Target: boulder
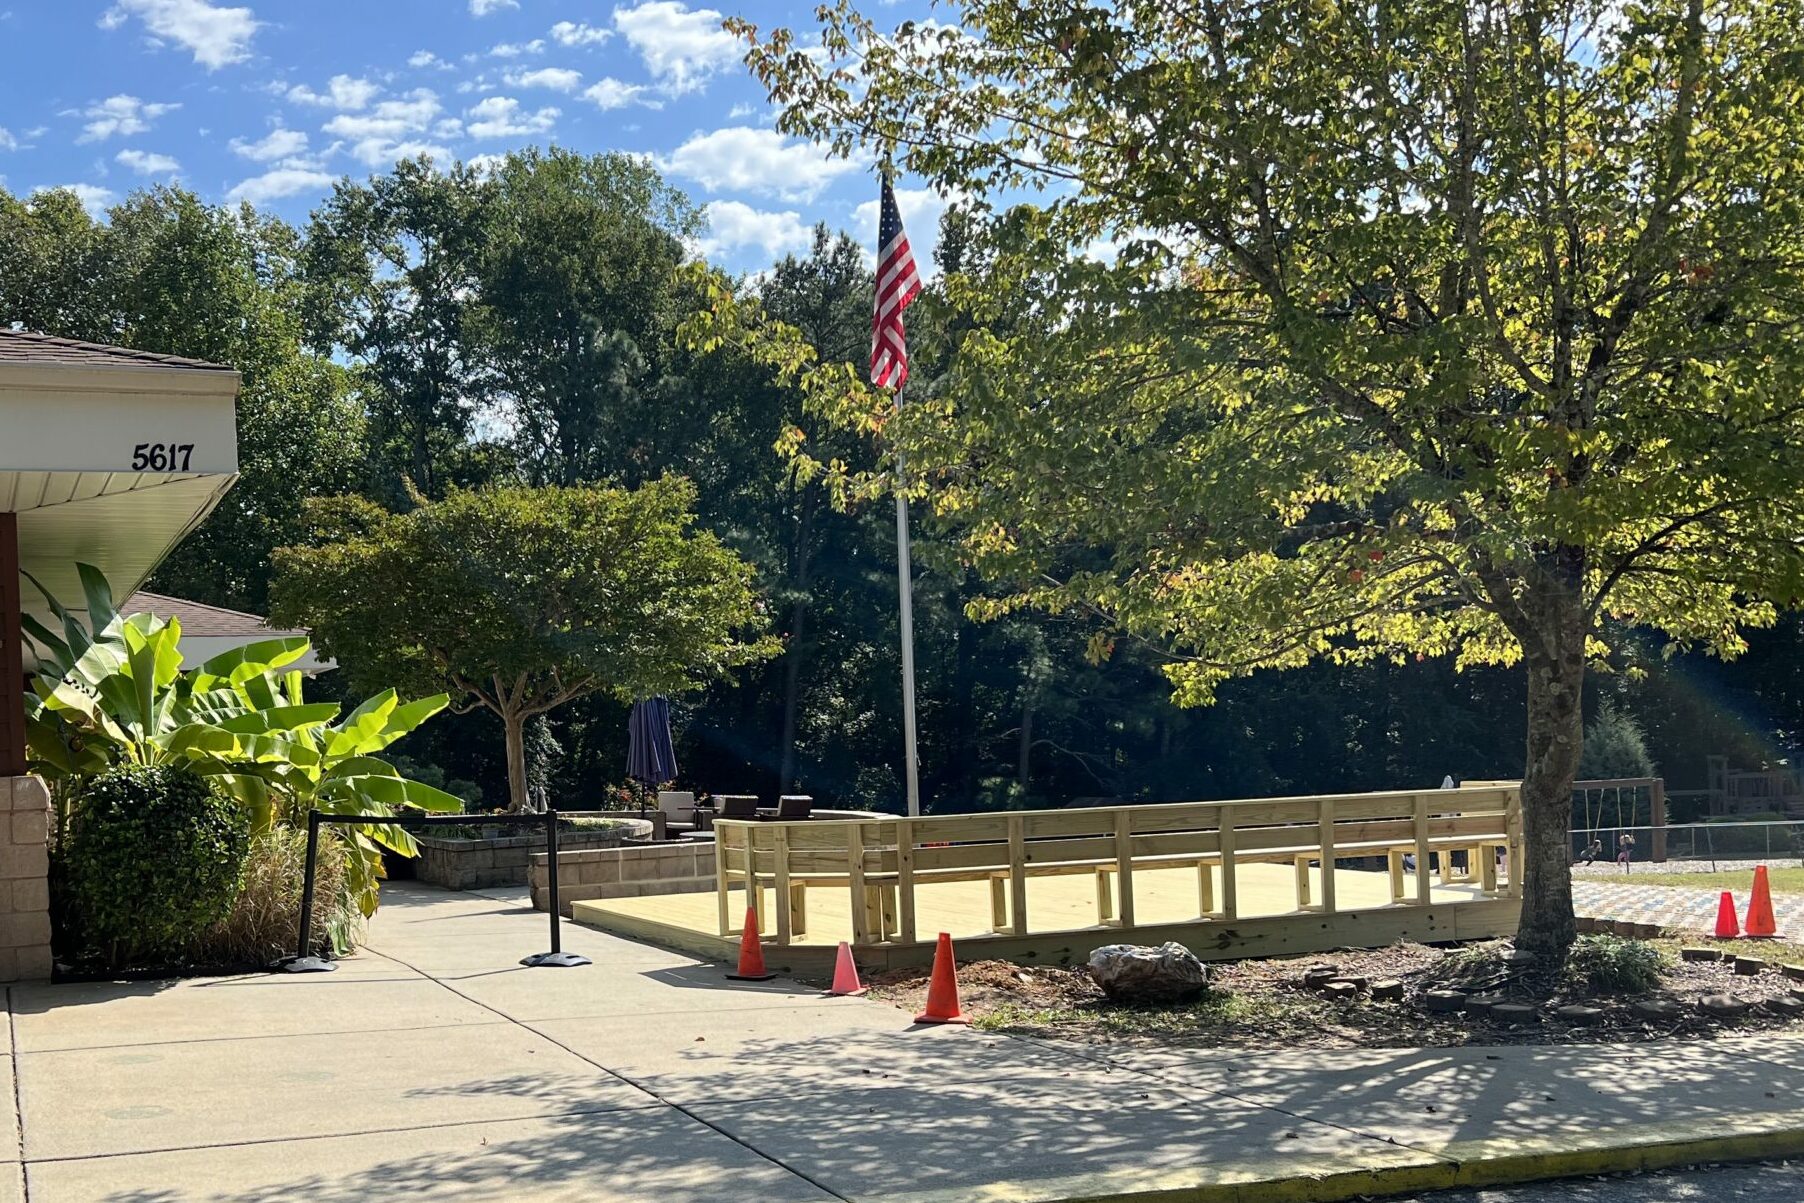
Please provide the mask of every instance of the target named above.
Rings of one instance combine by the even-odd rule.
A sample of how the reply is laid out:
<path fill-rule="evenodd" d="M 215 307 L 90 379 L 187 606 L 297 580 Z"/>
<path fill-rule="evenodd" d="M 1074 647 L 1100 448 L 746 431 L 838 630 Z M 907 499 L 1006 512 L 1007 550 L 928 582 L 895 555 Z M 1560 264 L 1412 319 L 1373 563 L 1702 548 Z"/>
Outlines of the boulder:
<path fill-rule="evenodd" d="M 1118 944 L 1099 947 L 1092 952 L 1087 965 L 1091 977 L 1108 997 L 1122 1002 L 1165 1003 L 1189 1001 L 1206 991 L 1208 983 L 1207 971 L 1199 959 L 1180 943 L 1168 942 L 1158 947 Z"/>

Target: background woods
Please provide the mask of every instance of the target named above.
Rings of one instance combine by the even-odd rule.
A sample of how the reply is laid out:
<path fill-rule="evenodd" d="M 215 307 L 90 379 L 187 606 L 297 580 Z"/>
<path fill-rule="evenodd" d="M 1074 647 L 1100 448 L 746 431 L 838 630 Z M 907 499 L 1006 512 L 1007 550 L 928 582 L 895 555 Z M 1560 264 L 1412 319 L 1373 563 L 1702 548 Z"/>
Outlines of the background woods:
<path fill-rule="evenodd" d="M 352 493 L 393 514 L 471 486 L 613 483 L 635 488 L 668 475 L 693 482 L 695 523 L 752 563 L 779 654 L 678 703 L 679 757 L 687 780 L 702 788 L 767 794 L 799 785 L 823 801 L 899 807 L 900 722 L 892 518 L 884 506 L 837 508 L 827 486 L 775 449 L 800 435 L 816 456 L 872 468 L 870 444 L 805 409 L 801 392 L 738 349 L 692 350 L 678 328 L 701 302 L 697 277 L 680 271 L 706 216 L 639 159 L 551 151 L 516 153 L 488 172 L 416 161 L 336 189 L 303 229 L 167 187 L 135 194 L 96 222 L 68 192 L 0 197 L 0 321 L 50 333 L 230 362 L 245 372 L 238 416 L 243 479 L 221 508 L 157 575 L 159 591 L 266 613 L 277 549 L 310 541 L 305 499 Z M 955 533 L 924 516 L 916 539 L 923 795 L 930 809 L 955 810 L 1112 797 L 1146 800 L 1368 789 L 1521 773 L 1525 691 L 1519 672 L 1410 657 L 1308 667 L 1222 683 L 1213 707 L 1177 709 L 1159 652 L 1124 638 L 1098 658 L 1099 620 L 1021 610 L 974 622 L 991 589 L 959 566 Z M 1587 715 L 1605 698 L 1639 725 L 1659 769 L 1675 788 L 1702 786 L 1706 754 L 1752 768 L 1794 756 L 1804 718 L 1804 630 L 1791 616 L 1748 635 L 1751 653 L 1731 664 L 1625 637 L 1611 652 L 1617 671 L 1588 678 Z M 804 334 L 828 362 L 859 364 L 869 352 L 869 247 L 820 229 L 810 251 L 731 286 Z M 523 737 L 529 783 L 567 805 L 590 804 L 624 773 L 626 701 L 604 691 L 527 720 Z M 927 397 L 957 368 L 962 341 L 1021 319 L 1002 304 L 977 314 L 938 281 L 990 270 L 970 213 L 954 207 L 942 226 L 942 275 L 910 314 L 916 388 Z M 398 749 L 419 777 L 501 805 L 510 791 L 499 719 L 485 712 L 441 717 Z M 354 672 L 320 678 L 317 691 L 350 690 Z"/>

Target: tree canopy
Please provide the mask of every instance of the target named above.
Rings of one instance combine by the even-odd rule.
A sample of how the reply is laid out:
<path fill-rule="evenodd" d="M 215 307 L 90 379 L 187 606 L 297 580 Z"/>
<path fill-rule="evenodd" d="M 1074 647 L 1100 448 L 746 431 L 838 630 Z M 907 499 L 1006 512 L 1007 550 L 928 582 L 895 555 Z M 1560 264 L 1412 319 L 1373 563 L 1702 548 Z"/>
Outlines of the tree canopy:
<path fill-rule="evenodd" d="M 1727 656 L 1804 592 L 1804 443 L 1800 151 L 1804 146 L 1804 31 L 1786 7 L 1740 0 L 1552 6 L 1128 0 L 1120 5 L 966 0 L 954 26 L 911 22 L 885 34 L 843 1 L 822 11 L 821 56 L 794 33 L 736 23 L 790 133 L 885 154 L 984 213 L 975 268 L 948 276 L 945 293 L 972 316 L 949 370 L 901 411 L 758 312 L 719 292 L 701 343 L 746 342 L 801 383 L 815 412 L 880 438 L 890 455 L 864 474 L 794 451 L 852 495 L 880 493 L 903 461 L 909 489 L 956 529 L 963 560 L 1014 589 L 980 609 L 1085 611 L 1161 651 L 1178 702 L 1208 702 L 1232 679 L 1262 668 L 1450 656 L 1461 666 L 1523 664 L 1528 684 L 1524 944 L 1557 954 L 1573 936 L 1565 830 L 1580 747 L 1584 669 L 1632 625 Z"/>
<path fill-rule="evenodd" d="M 321 648 L 344 663 L 353 680 L 445 689 L 466 709 L 482 707 L 501 719 L 506 733 L 511 810 L 528 807 L 524 722 L 598 691 L 626 700 L 689 691 L 734 668 L 771 655 L 776 645 L 759 634 L 766 623 L 752 585 L 753 570 L 709 532 L 693 530 L 694 487 L 680 478 L 664 478 L 636 489 L 503 487 L 455 492 L 397 515 L 356 497 L 312 503 L 316 542 L 277 553 L 274 619 L 310 628 Z"/>

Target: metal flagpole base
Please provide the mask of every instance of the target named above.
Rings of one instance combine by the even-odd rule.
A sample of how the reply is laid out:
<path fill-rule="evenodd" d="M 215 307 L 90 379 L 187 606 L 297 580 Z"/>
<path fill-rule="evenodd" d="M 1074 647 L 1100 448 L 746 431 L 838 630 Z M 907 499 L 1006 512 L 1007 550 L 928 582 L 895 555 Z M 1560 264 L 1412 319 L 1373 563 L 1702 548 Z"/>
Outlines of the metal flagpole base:
<path fill-rule="evenodd" d="M 334 962 L 315 956 L 286 957 L 276 963 L 275 968 L 279 971 L 289 973 L 310 973 L 333 972 L 337 967 Z"/>
<path fill-rule="evenodd" d="M 520 964 L 529 967 L 577 967 L 593 964 L 589 958 L 572 952 L 556 951 L 536 954 L 521 959 Z"/>

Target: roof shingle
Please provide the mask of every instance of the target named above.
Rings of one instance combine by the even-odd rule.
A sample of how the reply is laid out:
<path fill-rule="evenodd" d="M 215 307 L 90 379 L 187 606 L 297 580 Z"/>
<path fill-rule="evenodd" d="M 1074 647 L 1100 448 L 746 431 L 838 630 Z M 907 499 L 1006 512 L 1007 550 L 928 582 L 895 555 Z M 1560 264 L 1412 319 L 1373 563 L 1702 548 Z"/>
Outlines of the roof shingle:
<path fill-rule="evenodd" d="M 62 365 L 73 366 L 145 366 L 179 368 L 216 372 L 231 372 L 232 368 L 200 360 L 50 336 L 27 331 L 0 327 L 0 364 Z"/>

